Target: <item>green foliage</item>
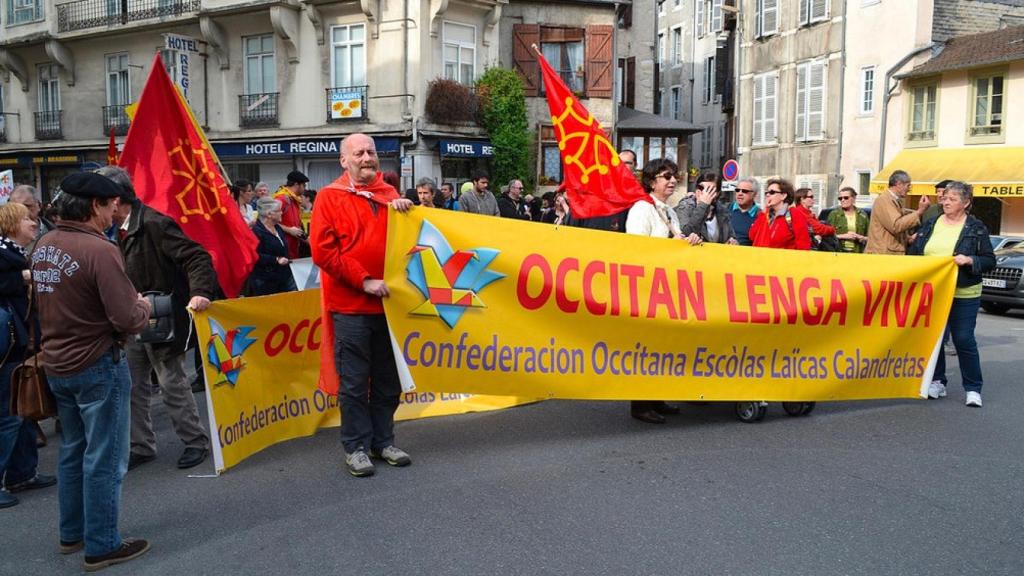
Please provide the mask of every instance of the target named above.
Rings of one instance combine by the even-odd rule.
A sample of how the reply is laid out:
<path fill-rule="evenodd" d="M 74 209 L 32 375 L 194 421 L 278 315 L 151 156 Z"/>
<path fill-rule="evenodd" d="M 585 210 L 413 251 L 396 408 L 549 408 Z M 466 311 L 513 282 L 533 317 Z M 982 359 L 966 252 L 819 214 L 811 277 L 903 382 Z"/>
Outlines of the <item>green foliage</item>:
<path fill-rule="evenodd" d="M 480 105 L 480 122 L 487 131 L 494 149 L 494 156 L 492 160 L 493 172 L 491 179 L 495 189 L 515 178 L 523 180 L 527 189 L 532 189 L 534 177 L 530 162 L 531 136 L 528 127 L 526 104 L 522 81 L 514 71 L 497 68 L 490 68 L 477 80 L 476 90 Z"/>

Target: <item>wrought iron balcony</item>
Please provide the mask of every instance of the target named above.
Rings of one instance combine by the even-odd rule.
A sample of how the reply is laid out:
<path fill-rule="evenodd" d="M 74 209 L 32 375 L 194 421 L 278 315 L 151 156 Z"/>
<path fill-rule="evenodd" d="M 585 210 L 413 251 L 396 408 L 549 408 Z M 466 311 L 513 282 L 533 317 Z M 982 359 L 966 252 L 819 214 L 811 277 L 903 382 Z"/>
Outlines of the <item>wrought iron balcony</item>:
<path fill-rule="evenodd" d="M 76 0 L 71 2 L 57 5 L 58 32 L 66 32 L 133 22 L 150 19 L 175 17 L 199 11 L 201 0 Z"/>
<path fill-rule="evenodd" d="M 34 112 L 35 126 L 35 134 L 36 140 L 58 140 L 63 139 L 62 126 L 62 110 L 53 110 L 49 111 Z"/>
<path fill-rule="evenodd" d="M 123 136 L 127 134 L 130 123 L 130 121 L 125 111 L 126 105 L 103 106 L 103 127 L 105 136 L 109 136 L 111 129 L 117 135 Z"/>
<path fill-rule="evenodd" d="M 239 125 L 244 128 L 261 127 L 275 127 L 279 125 L 278 112 L 278 99 L 279 93 L 244 94 L 239 96 Z"/>
<path fill-rule="evenodd" d="M 327 122 L 341 122 L 353 120 L 358 121 L 364 121 L 368 120 L 367 97 L 368 86 L 339 87 L 326 89 Z"/>

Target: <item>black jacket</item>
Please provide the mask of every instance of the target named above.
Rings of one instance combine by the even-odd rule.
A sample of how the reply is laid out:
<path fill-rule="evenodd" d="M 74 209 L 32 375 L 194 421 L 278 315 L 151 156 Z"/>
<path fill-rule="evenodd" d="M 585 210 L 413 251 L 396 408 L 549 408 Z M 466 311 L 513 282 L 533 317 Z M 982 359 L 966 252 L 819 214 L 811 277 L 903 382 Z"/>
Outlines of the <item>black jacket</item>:
<path fill-rule="evenodd" d="M 27 321 L 29 310 L 28 288 L 24 280 L 23 271 L 29 269 L 29 261 L 25 254 L 19 246 L 7 237 L 0 237 L 0 305 L 9 309 L 14 316 L 15 342 L 7 362 L 19 362 L 24 359 L 27 341 Z M 0 350 L 0 360 L 6 354 L 7 350 Z M 0 328 L 7 331 L 6 325 Z"/>
<path fill-rule="evenodd" d="M 249 276 L 247 293 L 252 296 L 268 295 L 286 291 L 294 290 L 293 277 L 290 266 L 278 264 L 277 257 L 289 258 L 287 246 L 282 240 L 286 236 L 280 225 L 275 226 L 277 235 L 266 228 L 262 221 L 257 221 L 253 227 L 253 231 L 259 241 L 257 248 L 258 260 Z"/>
<path fill-rule="evenodd" d="M 219 294 L 219 286 L 210 256 L 202 246 L 187 237 L 172 219 L 136 201 L 129 217 L 127 229 L 123 234 L 118 230 L 119 245 L 124 256 L 127 273 L 139 293 L 150 292 L 171 293 L 174 308 L 175 338 L 171 343 L 154 345 L 154 349 L 168 358 L 184 351 L 189 334 L 189 321 L 186 307 L 191 297 L 198 296 L 213 300 Z"/>
<path fill-rule="evenodd" d="M 987 228 L 983 222 L 971 215 L 967 215 L 966 221 L 958 239 L 953 255 L 958 254 L 973 257 L 973 264 L 969 266 L 960 266 L 958 272 L 957 287 L 964 287 L 971 286 L 981 283 L 983 273 L 992 270 L 995 266 L 995 258 Z M 932 218 L 922 224 L 913 243 L 907 248 L 907 255 L 922 255 L 925 247 L 933 232 L 938 218 Z"/>
<path fill-rule="evenodd" d="M 508 218 L 528 220 L 533 219 L 526 204 L 523 200 L 516 201 L 505 195 L 503 195 L 497 199 L 499 211 L 502 218 Z"/>

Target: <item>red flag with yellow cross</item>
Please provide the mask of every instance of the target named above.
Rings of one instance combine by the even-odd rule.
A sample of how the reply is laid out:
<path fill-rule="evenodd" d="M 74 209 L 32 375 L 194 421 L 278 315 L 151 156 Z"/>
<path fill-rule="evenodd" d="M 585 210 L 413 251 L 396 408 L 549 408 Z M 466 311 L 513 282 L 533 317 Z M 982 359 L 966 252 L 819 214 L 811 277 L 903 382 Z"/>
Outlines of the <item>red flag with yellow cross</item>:
<path fill-rule="evenodd" d="M 189 238 L 203 246 L 210 254 L 222 289 L 229 298 L 237 297 L 257 259 L 256 248 L 258 241 L 244 220 L 228 189 L 213 150 L 195 119 L 188 104 L 167 74 L 158 53 L 151 64 L 152 69 L 137 104 L 118 164 L 130 173 L 138 198 L 146 205 L 172 218 Z"/>
<path fill-rule="evenodd" d="M 581 104 L 534 45 L 540 66 L 547 100 L 563 164 L 564 186 L 566 190 L 572 215 L 578 218 L 588 218 L 616 214 L 628 209 L 638 200 L 651 201 L 649 196 L 628 168 L 621 161 L 607 134 L 589 111 Z"/>

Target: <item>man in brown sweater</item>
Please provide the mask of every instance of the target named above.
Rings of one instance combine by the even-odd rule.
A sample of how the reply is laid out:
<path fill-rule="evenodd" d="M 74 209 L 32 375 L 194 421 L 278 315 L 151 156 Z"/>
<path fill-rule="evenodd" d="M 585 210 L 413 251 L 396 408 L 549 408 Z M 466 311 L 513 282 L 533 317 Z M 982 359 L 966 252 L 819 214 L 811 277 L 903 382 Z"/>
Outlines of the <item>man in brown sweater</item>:
<path fill-rule="evenodd" d="M 59 468 L 60 552 L 69 555 L 85 547 L 85 568 L 88 572 L 136 558 L 150 549 L 146 540 L 122 540 L 118 527 L 121 482 L 127 465 L 131 380 L 122 347 L 128 335 L 140 333 L 147 324 L 151 310 L 149 303 L 138 294 L 128 277 L 118 248 L 102 234 L 111 226 L 120 191 L 117 185 L 101 175 L 79 172 L 64 179 L 61 193 L 55 200 L 60 221 L 57 229 L 40 239 L 31 257 L 31 267 L 39 314 L 43 360 L 64 432 Z"/>
<path fill-rule="evenodd" d="M 923 214 L 930 204 L 928 196 L 922 197 L 916 210 L 904 209 L 903 202 L 911 188 L 911 178 L 905 171 L 896 170 L 889 177 L 889 190 L 878 195 L 873 205 L 868 232 L 868 239 L 865 253 L 900 255 L 905 254 L 912 230 L 920 226 Z"/>

